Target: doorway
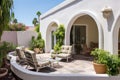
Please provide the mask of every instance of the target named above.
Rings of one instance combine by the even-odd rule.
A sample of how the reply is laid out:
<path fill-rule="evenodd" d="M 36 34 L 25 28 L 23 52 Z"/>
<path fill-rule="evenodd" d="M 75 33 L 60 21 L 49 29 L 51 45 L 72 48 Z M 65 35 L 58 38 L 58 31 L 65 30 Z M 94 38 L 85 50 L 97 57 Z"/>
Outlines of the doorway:
<path fill-rule="evenodd" d="M 70 38 L 70 45 L 74 46 L 73 47 L 74 52 L 75 54 L 79 54 L 82 49 L 81 48 L 81 44 L 87 43 L 86 42 L 86 26 L 84 25 L 73 25 L 71 29 Z"/>

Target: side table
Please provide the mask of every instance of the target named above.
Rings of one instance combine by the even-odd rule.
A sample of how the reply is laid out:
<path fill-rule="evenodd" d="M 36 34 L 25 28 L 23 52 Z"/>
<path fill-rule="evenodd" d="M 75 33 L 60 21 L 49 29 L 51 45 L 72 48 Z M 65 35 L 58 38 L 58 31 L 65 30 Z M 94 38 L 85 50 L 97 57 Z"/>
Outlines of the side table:
<path fill-rule="evenodd" d="M 48 60 L 51 61 L 51 65 L 52 67 L 56 67 L 60 65 L 59 63 L 62 58 L 55 57 L 55 59 L 52 59 L 52 58 Z"/>

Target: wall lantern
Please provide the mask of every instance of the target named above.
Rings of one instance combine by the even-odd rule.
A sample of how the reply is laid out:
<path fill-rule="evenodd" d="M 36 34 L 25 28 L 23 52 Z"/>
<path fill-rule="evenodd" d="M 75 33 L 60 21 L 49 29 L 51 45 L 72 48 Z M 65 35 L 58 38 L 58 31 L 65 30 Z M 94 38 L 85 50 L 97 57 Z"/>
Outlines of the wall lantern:
<path fill-rule="evenodd" d="M 106 18 L 110 17 L 110 16 L 112 12 L 112 8 L 108 6 L 106 6 L 102 9 L 103 17 Z"/>

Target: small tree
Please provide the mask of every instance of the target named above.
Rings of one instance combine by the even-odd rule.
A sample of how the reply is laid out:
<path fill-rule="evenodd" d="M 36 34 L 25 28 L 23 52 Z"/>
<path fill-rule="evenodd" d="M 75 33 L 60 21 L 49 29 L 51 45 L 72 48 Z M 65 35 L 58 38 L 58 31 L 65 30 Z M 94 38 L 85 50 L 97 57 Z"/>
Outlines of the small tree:
<path fill-rule="evenodd" d="M 37 18 L 34 18 L 32 22 L 34 25 L 35 27 L 38 22 Z"/>
<path fill-rule="evenodd" d="M 36 14 L 38 17 L 38 22 L 40 25 L 40 18 L 39 20 L 41 13 L 39 10 Z"/>
<path fill-rule="evenodd" d="M 64 25 L 60 24 L 58 28 L 54 34 L 56 35 L 57 41 L 56 46 L 55 44 L 54 49 L 56 52 L 60 52 L 58 51 L 62 48 L 61 47 L 64 43 L 65 31 Z"/>
<path fill-rule="evenodd" d="M 40 26 L 38 23 L 35 28 L 35 30 L 38 34 Z"/>
<path fill-rule="evenodd" d="M 8 27 L 8 23 L 10 22 L 12 9 L 13 4 L 13 0 L 0 0 L 0 38 L 1 40 L 1 36 L 4 30 Z"/>

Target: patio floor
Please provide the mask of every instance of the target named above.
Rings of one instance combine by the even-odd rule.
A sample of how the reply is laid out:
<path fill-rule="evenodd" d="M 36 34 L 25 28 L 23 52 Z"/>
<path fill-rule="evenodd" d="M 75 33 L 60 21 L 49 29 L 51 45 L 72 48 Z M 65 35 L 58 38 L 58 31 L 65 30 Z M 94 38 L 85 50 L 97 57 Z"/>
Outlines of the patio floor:
<path fill-rule="evenodd" d="M 95 74 L 95 73 L 92 63 L 93 58 L 89 56 L 79 55 L 75 55 L 74 58 L 69 60 L 69 62 L 66 62 L 66 60 L 62 60 L 59 62 L 59 66 L 58 64 L 54 64 L 53 68 L 51 68 L 47 67 L 40 70 L 39 72 L 47 73 L 52 74 L 60 74 L 58 73 L 65 74 L 75 73 L 90 74 Z M 50 58 L 50 54 L 48 53 L 44 53 L 46 54 L 39 54 L 40 57 L 45 59 L 46 57 L 46 59 Z"/>

